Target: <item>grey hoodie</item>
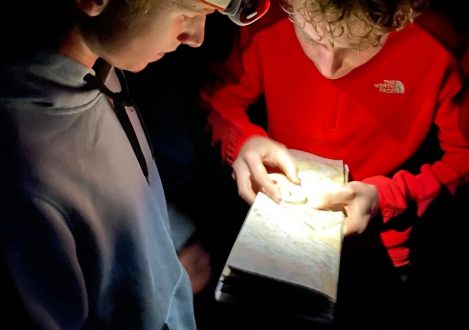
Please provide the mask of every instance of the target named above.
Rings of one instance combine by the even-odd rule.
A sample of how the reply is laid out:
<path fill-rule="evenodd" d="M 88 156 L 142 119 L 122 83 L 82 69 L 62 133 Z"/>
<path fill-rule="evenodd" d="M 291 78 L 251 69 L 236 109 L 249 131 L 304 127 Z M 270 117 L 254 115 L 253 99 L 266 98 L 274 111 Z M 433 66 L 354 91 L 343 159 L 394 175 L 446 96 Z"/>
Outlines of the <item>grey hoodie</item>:
<path fill-rule="evenodd" d="M 59 54 L 46 52 L 38 55 L 33 61 L 12 66 L 2 73 L 0 95 L 0 111 L 7 111 L 16 124 L 20 148 L 26 170 L 22 179 L 24 188 L 37 211 L 36 217 L 12 217 L 3 227 L 2 251 L 21 298 L 34 324 L 40 329 L 162 329 L 165 325 L 170 329 L 195 329 L 190 282 L 178 259 L 171 235 L 166 205 L 158 172 L 137 116 L 131 107 L 127 109 L 145 157 L 149 172 L 147 183 L 130 144 L 106 96 L 97 90 L 87 88 L 83 79 L 86 74 L 94 72 Z"/>

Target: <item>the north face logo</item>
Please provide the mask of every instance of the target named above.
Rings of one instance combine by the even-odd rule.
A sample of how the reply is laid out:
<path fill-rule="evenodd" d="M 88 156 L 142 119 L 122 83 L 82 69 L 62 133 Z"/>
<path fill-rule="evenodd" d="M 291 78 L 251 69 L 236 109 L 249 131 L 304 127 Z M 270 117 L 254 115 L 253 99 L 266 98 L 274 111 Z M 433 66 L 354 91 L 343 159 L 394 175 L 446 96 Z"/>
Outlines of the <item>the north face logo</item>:
<path fill-rule="evenodd" d="M 405 90 L 404 84 L 401 81 L 397 80 L 383 80 L 383 82 L 379 83 L 375 83 L 373 86 L 377 88 L 379 92 L 383 93 L 400 94 L 404 94 Z"/>

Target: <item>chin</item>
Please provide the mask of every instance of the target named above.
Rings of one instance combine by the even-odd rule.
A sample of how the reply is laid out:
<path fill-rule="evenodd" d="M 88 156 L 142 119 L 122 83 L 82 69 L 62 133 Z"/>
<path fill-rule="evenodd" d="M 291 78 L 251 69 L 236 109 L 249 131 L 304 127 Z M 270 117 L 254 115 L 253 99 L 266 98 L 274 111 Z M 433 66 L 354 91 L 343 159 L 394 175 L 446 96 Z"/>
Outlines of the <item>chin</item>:
<path fill-rule="evenodd" d="M 333 80 L 339 79 L 349 74 L 354 69 L 348 69 L 346 70 L 345 70 L 330 74 L 325 74 L 321 72 L 320 72 L 322 76 L 323 76 L 328 79 Z"/>
<path fill-rule="evenodd" d="M 133 64 L 126 68 L 126 70 L 133 72 L 139 72 L 146 68 L 147 65 L 151 63 L 155 62 L 161 59 L 167 53 L 158 53 L 154 58 L 149 61 L 141 62 Z"/>
<path fill-rule="evenodd" d="M 333 80 L 339 79 L 347 75 L 350 71 L 347 72 L 334 74 L 330 76 L 324 76 L 328 79 Z"/>
<path fill-rule="evenodd" d="M 162 53 L 158 53 L 152 61 L 153 62 L 157 61 L 164 57 L 164 55 L 167 53 L 163 52 Z"/>
<path fill-rule="evenodd" d="M 147 67 L 148 63 L 143 63 L 145 64 L 139 63 L 139 64 L 135 64 L 126 68 L 126 70 L 132 72 L 136 73 L 141 71 Z"/>

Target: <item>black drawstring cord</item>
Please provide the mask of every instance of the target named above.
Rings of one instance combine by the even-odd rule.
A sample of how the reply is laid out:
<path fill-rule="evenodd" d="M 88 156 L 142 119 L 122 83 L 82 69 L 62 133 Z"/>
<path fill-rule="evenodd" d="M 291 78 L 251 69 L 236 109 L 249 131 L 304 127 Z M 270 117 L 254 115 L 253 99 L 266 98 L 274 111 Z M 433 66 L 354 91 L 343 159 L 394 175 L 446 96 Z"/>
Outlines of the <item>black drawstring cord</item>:
<path fill-rule="evenodd" d="M 134 108 L 139 120 L 151 152 L 152 158 L 154 154 L 153 151 L 153 146 L 151 142 L 150 135 L 145 123 L 144 119 L 140 111 L 138 106 L 131 96 L 131 95 L 125 75 L 122 70 L 116 69 L 115 67 L 115 71 L 118 78 L 120 82 L 122 90 L 125 94 L 127 105 L 131 106 Z"/>
<path fill-rule="evenodd" d="M 140 121 L 149 144 L 150 144 L 149 137 L 143 123 L 142 118 L 134 102 L 130 97 L 128 87 L 123 72 L 115 68 L 116 73 L 121 85 L 122 91 L 120 92 L 113 92 L 106 87 L 103 82 L 93 75 L 88 74 L 84 78 L 90 88 L 98 89 L 113 100 L 114 108 L 116 115 L 122 126 L 126 134 L 134 152 L 144 175 L 148 183 L 148 167 L 142 150 L 134 129 L 128 116 L 125 106 L 130 106 L 134 107 Z"/>

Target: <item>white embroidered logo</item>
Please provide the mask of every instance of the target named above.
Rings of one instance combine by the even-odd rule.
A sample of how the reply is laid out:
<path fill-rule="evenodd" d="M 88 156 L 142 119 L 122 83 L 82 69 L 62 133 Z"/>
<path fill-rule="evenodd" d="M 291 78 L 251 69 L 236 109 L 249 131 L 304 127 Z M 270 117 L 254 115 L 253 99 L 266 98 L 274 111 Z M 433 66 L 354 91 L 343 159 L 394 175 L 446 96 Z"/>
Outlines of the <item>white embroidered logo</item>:
<path fill-rule="evenodd" d="M 404 94 L 405 90 L 404 84 L 401 81 L 397 80 L 383 80 L 383 82 L 379 83 L 375 83 L 373 86 L 377 88 L 379 92 L 383 93 L 398 94 Z"/>

